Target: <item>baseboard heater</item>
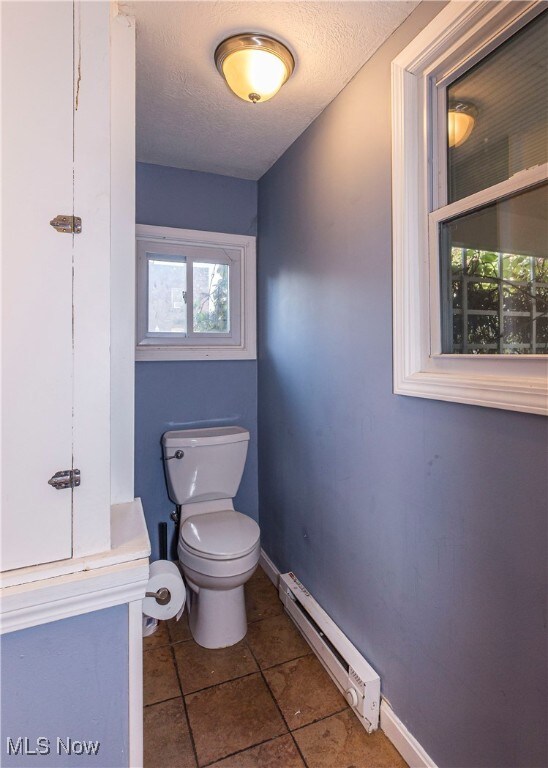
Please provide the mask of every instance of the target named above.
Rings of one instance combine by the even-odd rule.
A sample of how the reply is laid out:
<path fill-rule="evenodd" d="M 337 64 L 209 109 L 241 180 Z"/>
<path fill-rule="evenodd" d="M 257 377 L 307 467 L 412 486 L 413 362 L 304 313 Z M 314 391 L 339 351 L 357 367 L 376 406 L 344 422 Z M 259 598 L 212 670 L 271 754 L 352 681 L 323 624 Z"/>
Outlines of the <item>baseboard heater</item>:
<path fill-rule="evenodd" d="M 286 611 L 305 637 L 323 665 L 345 697 L 364 727 L 369 733 L 377 729 L 379 724 L 380 694 L 380 680 L 379 676 L 311 595 L 292 572 L 279 576 L 279 594 Z"/>

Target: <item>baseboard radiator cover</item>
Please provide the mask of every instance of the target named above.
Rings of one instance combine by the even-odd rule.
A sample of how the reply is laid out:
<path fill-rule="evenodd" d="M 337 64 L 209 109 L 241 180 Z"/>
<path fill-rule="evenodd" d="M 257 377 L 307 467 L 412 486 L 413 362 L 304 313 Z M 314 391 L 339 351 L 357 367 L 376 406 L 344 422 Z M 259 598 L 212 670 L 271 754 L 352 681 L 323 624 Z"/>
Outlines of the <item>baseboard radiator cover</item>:
<path fill-rule="evenodd" d="M 379 723 L 380 699 L 380 677 L 293 573 L 280 574 L 278 583 L 279 595 L 287 613 L 300 630 L 331 677 L 346 699 L 361 723 L 368 733 L 378 729 Z"/>

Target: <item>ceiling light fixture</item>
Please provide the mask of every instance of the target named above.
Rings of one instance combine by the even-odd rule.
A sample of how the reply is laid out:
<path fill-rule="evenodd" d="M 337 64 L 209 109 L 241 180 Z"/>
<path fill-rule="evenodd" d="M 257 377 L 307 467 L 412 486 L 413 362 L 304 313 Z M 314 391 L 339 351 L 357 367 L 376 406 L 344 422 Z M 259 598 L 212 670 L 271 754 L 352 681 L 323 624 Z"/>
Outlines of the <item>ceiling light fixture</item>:
<path fill-rule="evenodd" d="M 457 147 L 464 143 L 469 137 L 474 127 L 477 116 L 477 110 L 472 104 L 461 102 L 450 102 L 448 110 L 448 141 L 449 147 Z"/>
<path fill-rule="evenodd" d="M 273 38 L 260 34 L 246 33 L 231 37 L 220 43 L 215 52 L 214 58 L 218 70 L 234 93 L 243 100 L 254 103 L 267 101 L 275 95 L 292 74 L 295 64 L 293 56 L 286 46 Z"/>

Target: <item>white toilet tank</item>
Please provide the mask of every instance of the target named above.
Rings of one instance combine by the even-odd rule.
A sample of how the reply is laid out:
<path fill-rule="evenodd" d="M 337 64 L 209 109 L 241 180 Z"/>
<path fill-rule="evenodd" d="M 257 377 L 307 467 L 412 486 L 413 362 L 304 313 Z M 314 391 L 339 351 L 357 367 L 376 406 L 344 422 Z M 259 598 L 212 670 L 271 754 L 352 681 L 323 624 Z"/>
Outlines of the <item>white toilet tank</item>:
<path fill-rule="evenodd" d="M 232 499 L 236 494 L 239 487 L 245 464 L 250 433 L 244 428 L 237 426 L 194 429 L 165 432 L 162 438 L 163 451 L 169 494 L 173 502 L 179 505 L 195 502 L 223 499 Z"/>

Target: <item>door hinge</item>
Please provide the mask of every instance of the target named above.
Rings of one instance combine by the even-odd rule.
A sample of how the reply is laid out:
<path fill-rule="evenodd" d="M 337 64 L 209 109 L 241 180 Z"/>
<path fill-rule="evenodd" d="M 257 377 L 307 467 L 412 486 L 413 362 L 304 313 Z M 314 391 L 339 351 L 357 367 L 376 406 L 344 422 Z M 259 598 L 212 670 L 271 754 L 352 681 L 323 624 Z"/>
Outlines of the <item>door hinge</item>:
<path fill-rule="evenodd" d="M 50 221 L 50 225 L 56 229 L 59 233 L 73 233 L 78 234 L 82 232 L 82 221 L 80 217 L 74 216 L 58 215 Z"/>
<path fill-rule="evenodd" d="M 81 482 L 81 477 L 79 468 L 74 470 L 58 471 L 49 479 L 48 484 L 58 490 L 77 487 Z"/>

